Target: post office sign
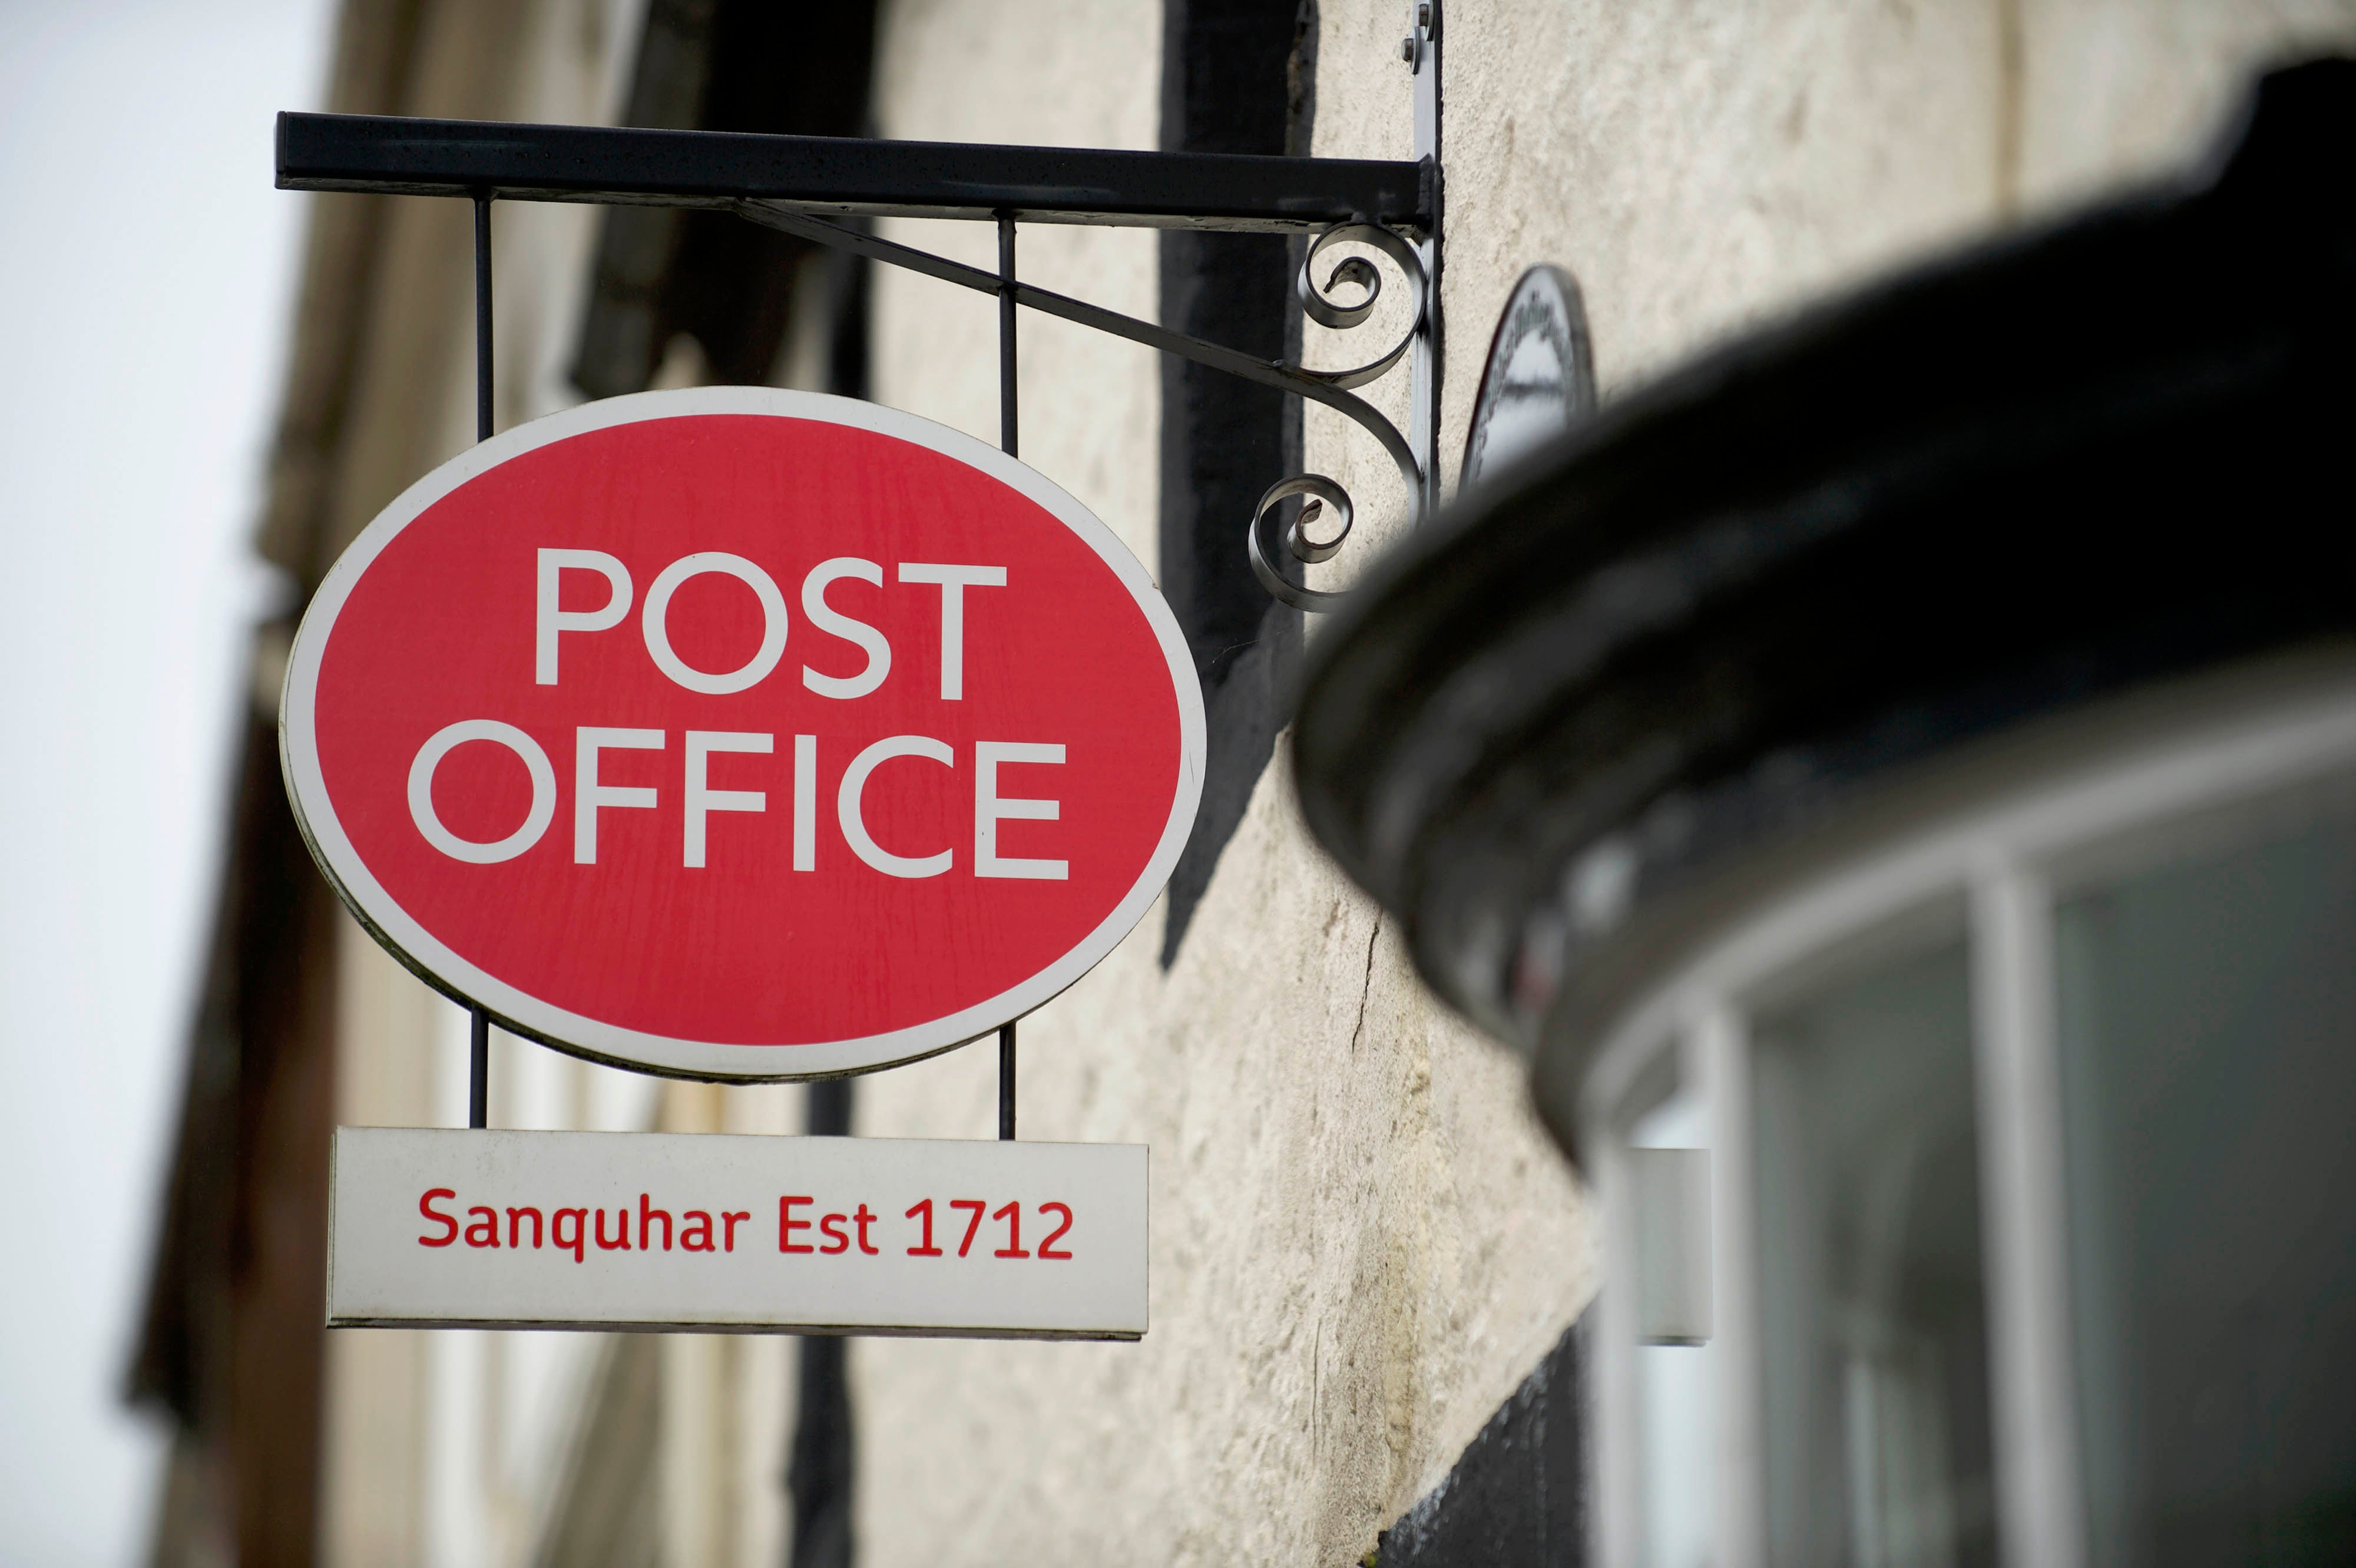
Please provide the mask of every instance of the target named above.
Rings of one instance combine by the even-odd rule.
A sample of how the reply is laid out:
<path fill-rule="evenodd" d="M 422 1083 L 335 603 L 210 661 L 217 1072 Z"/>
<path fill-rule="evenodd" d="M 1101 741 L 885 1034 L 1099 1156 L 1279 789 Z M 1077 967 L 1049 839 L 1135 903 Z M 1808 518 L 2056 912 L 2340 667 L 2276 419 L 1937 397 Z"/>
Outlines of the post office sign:
<path fill-rule="evenodd" d="M 807 1078 L 888 1066 L 961 1044 L 1046 1001 L 1099 961 L 1144 914 L 1177 861 L 1198 802 L 1205 735 L 1199 685 L 1180 629 L 1143 567 L 1102 522 L 1041 475 L 977 440 L 908 414 L 856 401 L 766 389 L 709 388 L 609 399 L 488 439 L 417 483 L 362 532 L 323 582 L 294 641 L 282 705 L 282 754 L 291 800 L 316 859 L 353 912 L 412 969 L 517 1032 L 580 1055 L 676 1075 L 742 1080 Z"/>

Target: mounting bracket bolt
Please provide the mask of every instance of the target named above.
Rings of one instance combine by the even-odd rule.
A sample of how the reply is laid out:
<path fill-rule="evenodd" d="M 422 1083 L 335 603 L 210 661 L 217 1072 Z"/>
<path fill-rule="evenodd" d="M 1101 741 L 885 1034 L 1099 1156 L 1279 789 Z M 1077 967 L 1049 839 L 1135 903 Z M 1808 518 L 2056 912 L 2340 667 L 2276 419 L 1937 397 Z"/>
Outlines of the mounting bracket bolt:
<path fill-rule="evenodd" d="M 1401 40 L 1400 58 L 1412 70 L 1419 69 L 1420 44 L 1431 35 L 1434 10 L 1430 0 L 1419 0 L 1413 9 L 1413 31 Z"/>

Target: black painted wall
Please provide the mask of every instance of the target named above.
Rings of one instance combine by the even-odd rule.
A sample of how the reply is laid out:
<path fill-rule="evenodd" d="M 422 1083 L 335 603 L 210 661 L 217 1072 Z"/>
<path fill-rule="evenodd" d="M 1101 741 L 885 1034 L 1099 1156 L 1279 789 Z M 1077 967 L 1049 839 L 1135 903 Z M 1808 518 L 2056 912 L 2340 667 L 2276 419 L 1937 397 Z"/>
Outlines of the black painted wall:
<path fill-rule="evenodd" d="M 786 1480 L 790 1496 L 792 1528 L 789 1568 L 847 1568 L 853 1562 L 854 1432 L 847 1371 L 848 1338 L 835 1336 L 812 1336 L 800 1338 L 796 1419 Z M 810 1085 L 806 1131 L 813 1136 L 850 1136 L 854 1079 L 842 1079 Z"/>
<path fill-rule="evenodd" d="M 1590 1313 L 1571 1327 L 1467 1448 L 1448 1477 L 1382 1535 L 1370 1568 L 1583 1568 L 1588 1561 L 1586 1418 L 1588 1395 L 1587 1347 Z"/>
<path fill-rule="evenodd" d="M 590 396 L 604 397 L 644 390 L 674 337 L 686 333 L 701 345 L 712 384 L 765 384 L 770 378 L 791 317 L 794 286 L 811 245 L 724 213 L 624 205 L 606 208 L 572 379 Z M 847 0 L 823 6 L 783 5 L 762 0 L 650 0 L 623 121 L 639 126 L 841 136 L 861 135 L 866 130 L 875 27 L 873 0 Z"/>
<path fill-rule="evenodd" d="M 1173 962 L 1219 855 L 1236 829 L 1287 715 L 1301 646 L 1301 614 L 1277 606 L 1252 577 L 1243 545 L 1253 505 L 1271 483 L 1299 469 L 1299 403 L 1279 392 L 1165 355 L 1162 370 L 1160 582 L 1189 642 L 1204 687 L 1209 731 L 1205 785 L 1194 834 L 1172 879 L 1162 961 Z M 1166 0 L 1161 144 L 1165 149 L 1275 155 L 1309 152 L 1316 25 L 1315 0 Z M 1176 329 L 1269 358 L 1298 353 L 1299 315 L 1290 292 L 1298 243 L 1280 237 L 1167 231 L 1160 239 L 1161 320 Z"/>
<path fill-rule="evenodd" d="M 847 1371 L 848 1337 L 813 1335 L 800 1339 L 796 1421 L 787 1477 L 793 1524 L 790 1568 L 849 1568 L 854 1558 L 855 1433 Z M 823 276 L 829 292 L 828 392 L 863 399 L 868 392 L 871 263 L 843 252 L 830 252 Z M 815 1136 L 851 1136 L 856 1079 L 840 1079 L 809 1085 L 805 1131 Z"/>

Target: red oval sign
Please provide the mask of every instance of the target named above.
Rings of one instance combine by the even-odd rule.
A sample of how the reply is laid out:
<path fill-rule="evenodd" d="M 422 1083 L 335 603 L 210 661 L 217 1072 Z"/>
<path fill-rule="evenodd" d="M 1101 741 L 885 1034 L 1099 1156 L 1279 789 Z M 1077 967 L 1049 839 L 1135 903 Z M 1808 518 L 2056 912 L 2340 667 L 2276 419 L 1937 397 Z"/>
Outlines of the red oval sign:
<path fill-rule="evenodd" d="M 1199 687 L 1180 631 L 1144 569 L 1102 522 L 1038 473 L 971 438 L 905 413 L 849 400 L 764 389 L 711 388 L 609 399 L 491 438 L 417 483 L 369 526 L 327 575 L 295 638 L 282 706 L 282 757 L 295 813 L 320 865 L 357 916 L 413 970 L 518 1032 L 580 1054 L 670 1073 L 725 1079 L 795 1078 L 888 1066 L 970 1040 L 1055 995 L 1103 957 L 1142 917 L 1175 864 L 1198 805 L 1205 735 Z"/>

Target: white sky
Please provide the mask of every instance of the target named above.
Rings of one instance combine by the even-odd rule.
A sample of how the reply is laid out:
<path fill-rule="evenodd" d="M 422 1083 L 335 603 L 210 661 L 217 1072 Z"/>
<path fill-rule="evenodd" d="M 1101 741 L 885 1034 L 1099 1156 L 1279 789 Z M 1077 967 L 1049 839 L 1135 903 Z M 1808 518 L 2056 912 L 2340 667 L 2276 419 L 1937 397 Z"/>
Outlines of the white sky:
<path fill-rule="evenodd" d="M 228 755 L 250 620 L 272 590 L 248 552 L 283 363 L 305 199 L 272 189 L 272 113 L 316 105 L 324 81 L 331 5 L 317 0 L 0 0 L 0 1190 L 8 1193 L 0 1288 L 0 1564 L 129 1564 L 145 1556 L 161 1436 L 118 1399 L 144 1283 L 219 849 Z"/>

